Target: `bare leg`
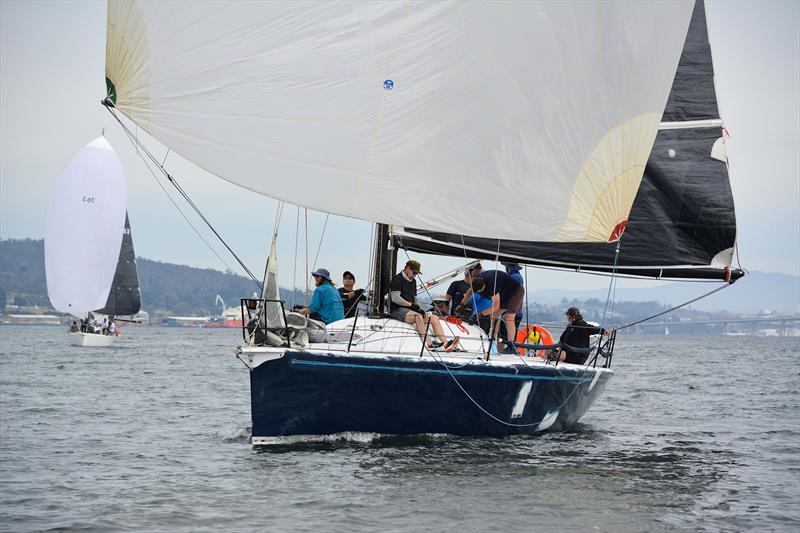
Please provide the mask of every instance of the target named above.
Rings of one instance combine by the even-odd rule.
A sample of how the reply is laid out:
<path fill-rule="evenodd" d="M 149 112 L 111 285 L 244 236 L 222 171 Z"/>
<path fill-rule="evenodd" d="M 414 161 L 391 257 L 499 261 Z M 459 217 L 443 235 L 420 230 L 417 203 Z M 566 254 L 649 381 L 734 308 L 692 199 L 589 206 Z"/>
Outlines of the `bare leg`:
<path fill-rule="evenodd" d="M 444 333 L 443 328 L 440 321 L 438 316 L 432 314 L 431 319 L 431 325 L 433 328 L 434 333 L 441 343 L 445 344 L 448 340 Z"/>
<path fill-rule="evenodd" d="M 426 327 L 424 319 L 422 315 L 413 311 L 411 311 L 406 314 L 404 321 L 409 324 L 414 323 L 421 339 L 424 339 L 426 335 Z M 426 346 L 429 348 L 431 347 L 431 343 L 430 336 L 426 342 Z"/>
<path fill-rule="evenodd" d="M 507 335 L 507 339 L 513 343 L 516 337 L 516 333 L 515 314 L 511 313 L 507 313 L 502 316 L 505 323 Z"/>

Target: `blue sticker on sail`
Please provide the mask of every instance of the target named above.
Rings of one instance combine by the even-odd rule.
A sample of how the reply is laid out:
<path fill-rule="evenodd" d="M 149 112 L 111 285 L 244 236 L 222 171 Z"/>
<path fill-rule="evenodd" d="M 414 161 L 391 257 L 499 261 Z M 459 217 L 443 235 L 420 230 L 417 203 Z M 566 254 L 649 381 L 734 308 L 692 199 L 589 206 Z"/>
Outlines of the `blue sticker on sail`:
<path fill-rule="evenodd" d="M 384 81 L 383 85 L 386 90 L 392 90 L 394 85 L 394 82 L 390 79 L 388 79 Z"/>

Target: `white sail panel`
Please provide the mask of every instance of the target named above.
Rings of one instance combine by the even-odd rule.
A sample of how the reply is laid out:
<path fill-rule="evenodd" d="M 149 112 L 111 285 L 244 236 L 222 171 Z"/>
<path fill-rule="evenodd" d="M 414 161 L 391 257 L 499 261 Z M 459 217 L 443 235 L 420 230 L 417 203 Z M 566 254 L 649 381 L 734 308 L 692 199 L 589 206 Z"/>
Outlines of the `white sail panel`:
<path fill-rule="evenodd" d="M 45 263 L 48 294 L 54 309 L 78 316 L 105 306 L 117 266 L 124 229 L 127 200 L 126 183 L 121 161 L 105 138 L 100 137 L 87 145 L 70 161 L 54 188 L 47 212 L 45 242 Z"/>
<path fill-rule="evenodd" d="M 265 302 L 263 313 L 264 317 L 262 321 L 268 329 L 279 328 L 285 327 L 283 308 L 280 298 L 278 282 L 277 264 L 278 264 L 276 253 L 277 248 L 276 237 L 273 237 L 271 244 L 263 281 L 263 288 L 261 298 L 269 301 Z"/>
<path fill-rule="evenodd" d="M 693 2 L 351 2 L 209 2 L 182 3 L 126 0 L 109 2 L 106 71 L 118 109 L 173 150 L 214 174 L 260 193 L 317 210 L 379 222 L 484 237 L 547 241 L 607 241 L 628 215 L 673 81 L 692 11 Z"/>

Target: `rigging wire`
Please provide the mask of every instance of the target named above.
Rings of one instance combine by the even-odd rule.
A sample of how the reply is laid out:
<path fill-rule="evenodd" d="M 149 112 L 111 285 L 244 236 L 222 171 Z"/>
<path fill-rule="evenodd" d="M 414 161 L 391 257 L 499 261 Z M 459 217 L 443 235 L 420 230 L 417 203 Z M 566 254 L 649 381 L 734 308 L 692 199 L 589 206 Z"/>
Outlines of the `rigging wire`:
<path fill-rule="evenodd" d="M 618 263 L 618 259 L 620 254 L 620 250 L 621 238 L 617 241 L 616 245 L 614 261 L 611 278 L 608 289 L 606 302 L 600 324 L 601 329 L 604 324 L 605 324 L 606 316 L 612 295 L 612 289 L 614 285 L 616 277 L 615 276 L 616 270 Z"/>
<path fill-rule="evenodd" d="M 284 209 L 285 203 L 279 200 L 278 206 L 276 214 L 276 220 L 274 225 L 273 234 L 273 238 L 277 240 L 278 232 Z"/>
<path fill-rule="evenodd" d="M 327 212 L 325 219 L 323 227 L 319 241 L 312 269 L 316 271 L 316 266 L 323 241 L 328 222 L 330 214 Z"/>
<path fill-rule="evenodd" d="M 292 309 L 296 308 L 295 307 L 295 302 L 297 287 L 296 283 L 297 271 L 298 240 L 299 236 L 300 214 L 300 205 L 297 206 L 296 221 L 295 248 L 294 256 L 293 269 L 293 280 L 292 303 Z"/>
<path fill-rule="evenodd" d="M 525 276 L 525 313 L 526 329 L 528 326 L 530 321 L 529 314 L 528 298 L 529 294 L 528 275 L 528 269 L 527 265 L 524 266 Z"/>
<path fill-rule="evenodd" d="M 217 231 L 177 181 L 158 161 L 152 154 L 141 142 L 138 138 L 134 137 L 128 128 L 117 115 L 112 106 L 103 104 L 104 106 L 125 131 L 127 135 L 158 168 L 163 172 L 165 176 L 186 201 L 193 209 L 230 253 L 261 291 L 263 289 L 262 285 L 255 276 Z M 137 153 L 141 156 L 138 149 Z"/>
<path fill-rule="evenodd" d="M 224 260 L 203 236 L 175 201 L 151 167 L 149 162 L 140 151 L 139 148 L 131 136 L 130 132 L 125 132 L 131 141 L 137 154 L 141 159 L 150 173 L 165 195 L 199 238 L 207 247 L 220 261 L 228 270 L 233 271 L 232 267 Z"/>
<path fill-rule="evenodd" d="M 703 299 L 732 285 L 730 282 L 725 282 L 724 284 L 716 288 L 693 299 L 658 313 L 637 321 L 615 328 L 617 330 L 625 329 L 642 323 L 648 321 L 686 306 L 699 300 Z"/>
<path fill-rule="evenodd" d="M 512 427 L 531 427 L 539 425 L 551 416 L 556 416 L 571 398 L 581 384 L 592 380 L 587 377 L 576 377 L 576 384 L 560 405 L 553 411 L 549 411 L 542 419 L 537 422 L 520 424 L 507 422 L 499 418 L 491 413 L 478 403 L 465 389 L 453 373 L 449 366 L 442 361 L 441 356 L 433 355 L 436 352 L 431 352 L 433 359 L 443 366 L 455 383 L 468 399 L 480 410 L 485 414 L 497 422 L 505 426 Z M 588 372 L 588 367 L 579 371 L 586 375 Z M 595 373 L 600 371 L 594 368 Z"/>
<path fill-rule="evenodd" d="M 304 207 L 305 227 L 305 277 L 306 281 L 305 304 L 306 309 L 309 304 L 309 281 L 308 258 L 308 209 Z"/>

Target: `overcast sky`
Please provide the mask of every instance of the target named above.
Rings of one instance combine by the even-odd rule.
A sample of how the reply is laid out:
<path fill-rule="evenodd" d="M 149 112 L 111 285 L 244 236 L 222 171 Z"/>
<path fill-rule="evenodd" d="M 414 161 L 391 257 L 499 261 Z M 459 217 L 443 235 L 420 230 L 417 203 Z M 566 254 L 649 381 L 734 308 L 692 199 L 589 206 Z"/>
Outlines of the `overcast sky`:
<path fill-rule="evenodd" d="M 106 2 L 21 2 L 4 0 L 0 4 L 0 238 L 42 238 L 48 201 L 53 185 L 72 156 L 105 128 L 105 135 L 121 157 L 128 179 L 130 216 L 137 255 L 156 260 L 224 270 L 226 266 L 201 241 L 148 172 L 117 125 L 99 103 L 105 92 L 104 75 Z M 800 1 L 778 2 L 707 2 L 707 9 L 720 109 L 731 135 L 728 148 L 732 186 L 737 210 L 739 245 L 742 265 L 748 269 L 800 275 L 800 36 Z M 274 222 L 277 202 L 251 193 L 209 175 L 171 153 L 166 164 L 220 232 L 254 272 L 262 271 Z M 338 278 L 344 269 L 352 270 L 363 284 L 367 275 L 372 226 L 366 222 L 330 216 L 318 261 Z M 279 247 L 280 282 L 284 287 L 293 285 L 297 209 L 288 205 L 282 219 Z M 608 282 L 603 277 L 530 270 L 530 289 L 602 287 Z M 310 264 L 314 259 L 326 215 L 309 213 Z M 458 264 L 457 260 L 422 256 L 424 273 L 434 275 Z M 304 235 L 300 230 L 297 286 L 304 285 Z M 205 229 L 200 228 L 204 236 L 235 271 L 242 272 Z M 166 149 L 147 137 L 151 151 L 163 157 Z M 191 216 L 184 203 L 178 204 Z"/>

